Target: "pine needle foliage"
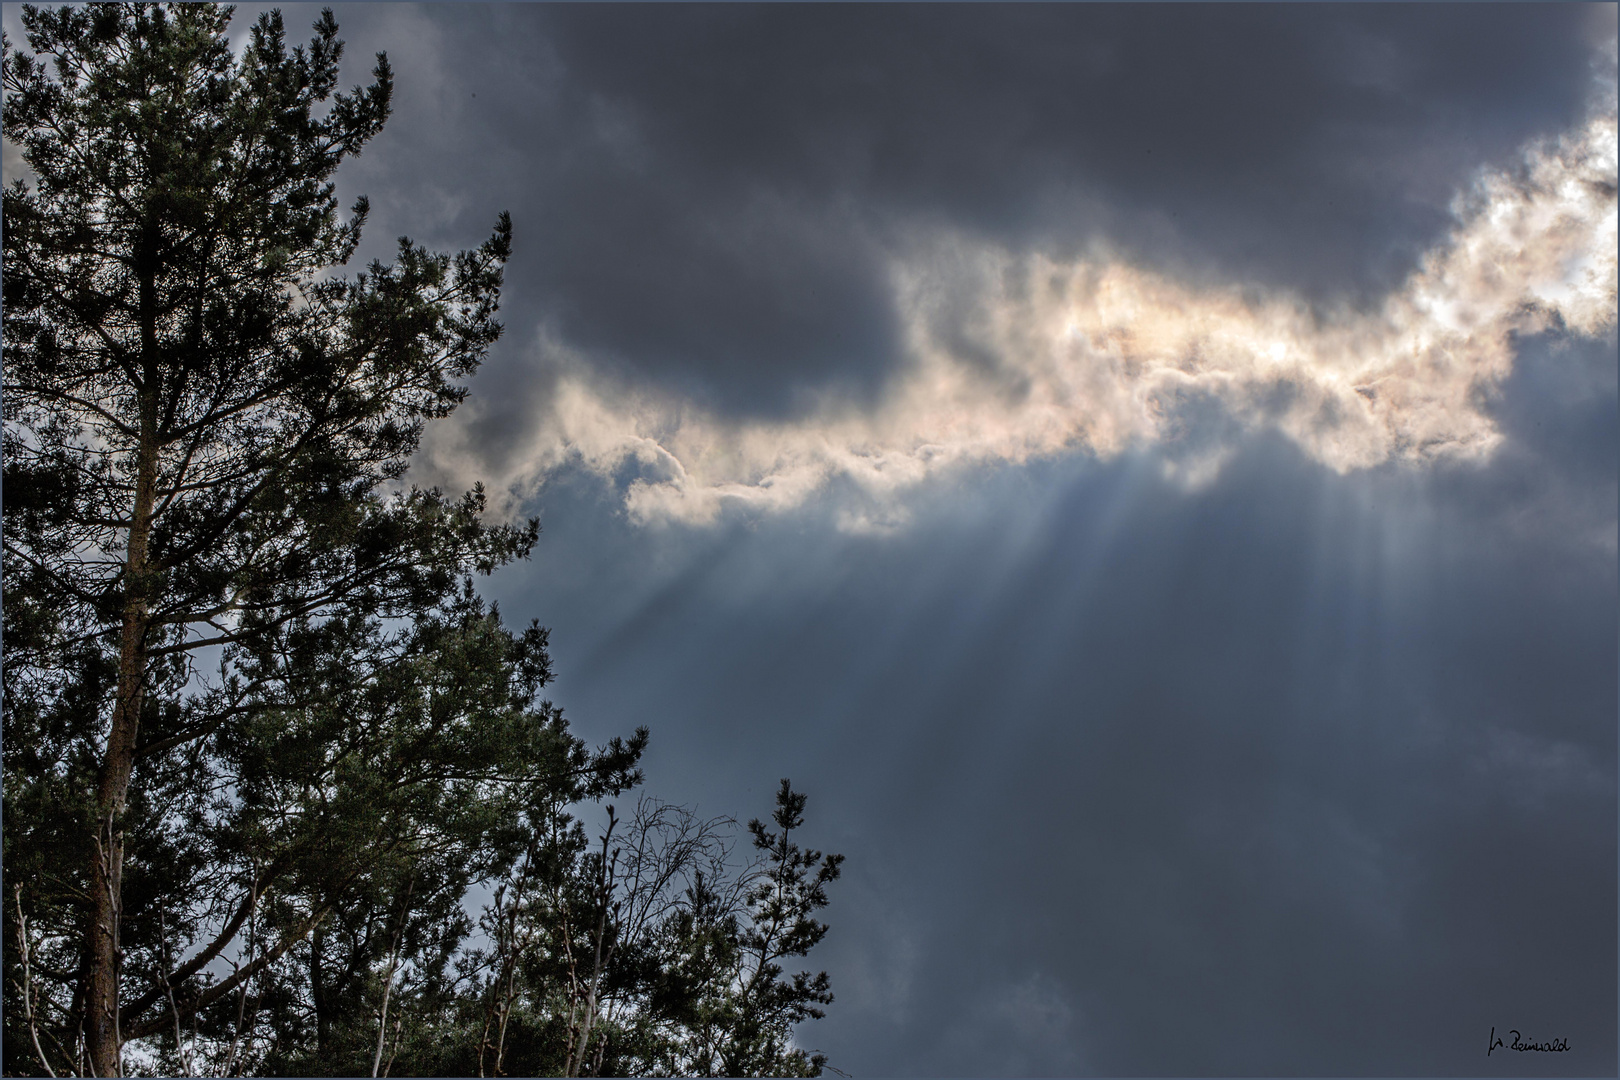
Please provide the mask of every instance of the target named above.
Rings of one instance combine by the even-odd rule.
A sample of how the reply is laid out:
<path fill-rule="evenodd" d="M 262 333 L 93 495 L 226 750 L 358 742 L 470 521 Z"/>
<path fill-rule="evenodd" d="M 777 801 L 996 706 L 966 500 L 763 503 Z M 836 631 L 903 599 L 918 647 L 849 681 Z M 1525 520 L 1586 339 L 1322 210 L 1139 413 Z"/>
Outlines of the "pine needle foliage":
<path fill-rule="evenodd" d="M 3 411 L 4 1069 L 7 1074 L 385 1075 L 406 1073 L 819 1072 L 823 1059 L 793 1048 L 792 1029 L 830 1000 L 826 975 L 782 977 L 781 958 L 805 954 L 827 930 L 813 919 L 839 863 L 791 844 L 804 804 L 784 783 L 773 833 L 754 823 L 759 863 L 733 866 L 724 823 L 645 801 L 631 822 L 589 843 L 577 809 L 637 786 L 647 730 L 589 749 L 542 693 L 552 677 L 546 630 L 511 626 L 477 594 L 473 579 L 530 554 L 538 523 L 491 524 L 481 487 L 456 497 L 407 485 L 405 472 L 427 422 L 449 415 L 502 330 L 496 317 L 513 224 L 503 212 L 481 245 L 448 255 L 401 238 L 394 256 L 347 275 L 369 212 L 364 197 L 340 213 L 332 176 L 384 127 L 393 73 L 379 53 L 368 85 L 340 91 L 338 24 L 324 11 L 307 43 L 289 47 L 280 13 L 261 14 L 239 51 L 226 38 L 233 9 L 209 4 L 100 3 L 20 10 L 27 48 L 4 41 L 2 125 L 29 171 L 3 191 Z"/>

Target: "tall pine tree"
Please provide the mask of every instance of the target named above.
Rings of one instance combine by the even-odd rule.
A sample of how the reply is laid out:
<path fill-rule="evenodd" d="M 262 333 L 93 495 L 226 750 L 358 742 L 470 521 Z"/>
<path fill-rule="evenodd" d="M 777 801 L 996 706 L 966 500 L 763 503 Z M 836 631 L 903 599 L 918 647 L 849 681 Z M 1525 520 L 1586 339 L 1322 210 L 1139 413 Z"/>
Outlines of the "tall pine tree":
<path fill-rule="evenodd" d="M 4 191 L 4 1063 L 6 1073 L 121 1075 L 130 1042 L 159 1071 L 286 1074 L 702 1072 L 817 1074 L 825 1060 L 794 1046 L 794 1027 L 831 1000 L 826 974 L 784 976 L 781 960 L 805 954 L 827 930 L 813 918 L 842 858 L 799 850 L 804 797 L 782 784 L 773 830 L 752 822 L 756 862 L 737 871 L 723 825 L 653 801 L 593 845 L 570 808 L 634 786 L 647 732 L 589 751 L 540 692 L 552 677 L 544 629 L 508 629 L 471 580 L 529 552 L 538 526 L 486 526 L 481 490 L 453 499 L 401 483 L 424 422 L 450 413 L 501 329 L 494 317 L 512 230 L 504 213 L 487 243 L 450 257 L 401 241 L 395 261 L 343 278 L 367 214 L 364 198 L 340 216 L 330 177 L 380 129 L 389 112 L 390 68 L 379 54 L 370 87 L 337 93 L 338 27 L 325 11 L 308 46 L 288 49 L 279 14 L 261 16 L 238 56 L 224 38 L 232 10 L 211 5 L 95 4 L 22 13 L 29 51 L 4 46 L 4 127 L 32 174 Z M 480 928 L 466 912 L 478 886 L 494 890 Z"/>
<path fill-rule="evenodd" d="M 401 241 L 396 260 L 350 278 L 329 273 L 354 254 L 368 210 L 363 198 L 341 217 L 330 177 L 378 132 L 388 116 L 392 73 L 379 53 L 370 86 L 336 93 L 341 45 L 329 10 L 308 45 L 288 49 L 279 13 L 261 16 L 238 57 L 224 35 L 232 10 L 211 5 L 98 4 L 21 12 L 30 52 L 5 44 L 3 127 L 33 174 L 4 191 L 4 708 L 8 950 L 6 1055 L 34 1054 L 45 1067 L 118 1076 L 125 1040 L 201 1022 L 304 940 L 357 891 L 396 892 L 428 855 L 459 862 L 439 889 L 448 895 L 478 867 L 468 850 L 486 841 L 495 793 L 552 782 L 578 794 L 626 785 L 645 736 L 589 756 L 535 693 L 549 674 L 542 631 L 511 635 L 463 589 L 463 579 L 528 554 L 537 526 L 485 526 L 481 491 L 460 499 L 398 486 L 424 422 L 449 413 L 500 331 L 495 315 L 512 230 L 505 214 L 485 244 L 451 257 Z M 215 980 L 208 965 L 237 956 L 236 974 Z"/>

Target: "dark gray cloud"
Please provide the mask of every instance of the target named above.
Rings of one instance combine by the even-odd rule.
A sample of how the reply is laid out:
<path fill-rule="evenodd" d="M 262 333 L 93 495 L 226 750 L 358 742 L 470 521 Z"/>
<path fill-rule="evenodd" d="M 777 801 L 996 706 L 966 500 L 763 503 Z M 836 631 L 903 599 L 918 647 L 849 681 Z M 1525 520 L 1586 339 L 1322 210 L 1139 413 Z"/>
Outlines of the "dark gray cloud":
<path fill-rule="evenodd" d="M 340 6 L 339 16 L 356 53 L 387 47 L 399 73 L 400 107 L 387 132 L 344 174 L 345 187 L 373 195 L 378 233 L 464 243 L 501 207 L 515 210 L 519 243 L 510 276 L 514 335 L 522 344 L 539 317 L 596 360 L 668 382 L 728 410 L 792 411 L 808 388 L 832 381 L 854 392 L 873 391 L 896 358 L 895 330 L 881 252 L 915 227 L 943 223 L 1013 247 L 1069 252 L 1094 239 L 1189 275 L 1290 287 L 1321 303 L 1366 303 L 1396 282 L 1448 224 L 1447 204 L 1480 165 L 1509 163 L 1527 136 L 1563 130 L 1576 120 L 1589 94 L 1592 9 L 1582 5 L 1504 5 L 1468 9 L 1347 5 L 1212 7 L 1206 5 L 686 6 L 514 5 Z"/>
<path fill-rule="evenodd" d="M 1221 261 L 1298 285 L 1302 270 L 1321 292 L 1341 292 L 1379 270 L 1384 247 L 1431 231 L 1466 172 L 1512 153 L 1526 135 L 1568 125 L 1587 97 L 1586 14 L 1574 6 L 1553 12 L 1510 6 L 1481 9 L 1463 21 L 1442 10 L 1214 8 L 1205 5 L 1107 6 L 960 6 L 948 7 L 724 7 L 707 10 L 547 8 L 544 31 L 579 77 L 626 107 L 657 157 L 729 200 L 756 186 L 794 193 L 808 203 L 848 197 L 889 215 L 933 214 L 1028 243 L 1054 244 L 1131 224 L 1064 213 L 1065 196 L 1089 194 L 1119 213 L 1170 216 L 1190 247 L 1208 246 Z"/>

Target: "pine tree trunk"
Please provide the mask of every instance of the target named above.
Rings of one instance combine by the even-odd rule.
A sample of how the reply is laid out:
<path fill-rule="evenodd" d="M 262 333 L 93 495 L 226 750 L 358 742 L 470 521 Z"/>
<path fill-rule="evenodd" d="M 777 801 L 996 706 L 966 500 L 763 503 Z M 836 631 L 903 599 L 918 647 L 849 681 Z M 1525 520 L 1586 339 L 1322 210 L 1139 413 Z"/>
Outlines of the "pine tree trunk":
<path fill-rule="evenodd" d="M 330 1010 L 323 976 L 324 932 L 322 925 L 318 922 L 311 932 L 310 974 L 311 996 L 316 1022 L 316 1056 L 323 1061 L 330 1047 Z"/>
<path fill-rule="evenodd" d="M 97 1077 L 121 1076 L 121 1035 L 119 1016 L 121 877 L 124 848 L 124 814 L 135 752 L 146 677 L 151 582 L 148 551 L 156 499 L 157 463 L 157 352 L 154 309 L 155 275 L 142 274 L 141 299 L 143 350 L 140 433 L 136 454 L 136 479 L 124 573 L 125 598 L 121 629 L 117 689 L 97 795 L 97 835 L 90 867 L 91 913 L 88 940 L 85 1038 L 91 1066 Z"/>
<path fill-rule="evenodd" d="M 119 935 L 123 849 L 123 816 L 133 764 L 144 685 L 146 658 L 147 602 L 137 587 L 126 602 L 121 637 L 117 696 L 98 791 L 97 841 L 90 871 L 92 909 L 86 1045 L 97 1076 L 119 1076 L 118 981 L 121 953 Z M 153 499 L 151 470 L 143 467 L 137 494 L 138 518 L 146 519 L 144 528 L 131 528 L 129 571 L 132 583 L 144 577 L 145 550 Z"/>

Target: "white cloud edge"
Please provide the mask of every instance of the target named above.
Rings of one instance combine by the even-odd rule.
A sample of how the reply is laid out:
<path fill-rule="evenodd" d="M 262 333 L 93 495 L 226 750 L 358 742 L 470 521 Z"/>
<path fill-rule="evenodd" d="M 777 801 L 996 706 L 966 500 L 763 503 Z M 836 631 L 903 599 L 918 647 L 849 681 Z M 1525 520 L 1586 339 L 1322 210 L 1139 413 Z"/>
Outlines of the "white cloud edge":
<path fill-rule="evenodd" d="M 1162 444 L 1181 482 L 1194 487 L 1217 476 L 1236 432 L 1273 428 L 1340 474 L 1394 460 L 1484 459 L 1503 438 L 1482 406 L 1513 370 L 1514 335 L 1556 328 L 1584 337 L 1612 332 L 1616 316 L 1616 121 L 1612 86 L 1583 125 L 1559 138 L 1533 141 L 1515 172 L 1485 171 L 1452 204 L 1456 225 L 1375 310 L 1319 316 L 1293 296 L 1232 288 L 1198 288 L 1102 254 L 1063 263 L 941 231 L 890 263 L 906 361 L 874 405 L 828 396 L 797 420 L 725 419 L 677 396 L 613 380 L 567 343 L 543 330 L 534 346 L 555 376 L 550 393 L 495 477 L 467 438 L 482 412 L 475 400 L 427 435 L 420 472 L 449 483 L 488 477 L 501 509 L 511 513 L 561 469 L 578 466 L 607 480 L 632 472 L 623 507 L 635 523 L 712 524 L 730 506 L 767 513 L 794 509 L 841 480 L 861 493 L 860 503 L 836 511 L 840 529 L 888 532 L 906 521 L 906 491 L 966 463 L 1018 463 L 1078 450 L 1109 458 L 1134 446 Z M 947 344 L 946 323 L 991 363 L 966 360 Z M 964 282 L 971 286 L 965 311 L 954 308 Z"/>

